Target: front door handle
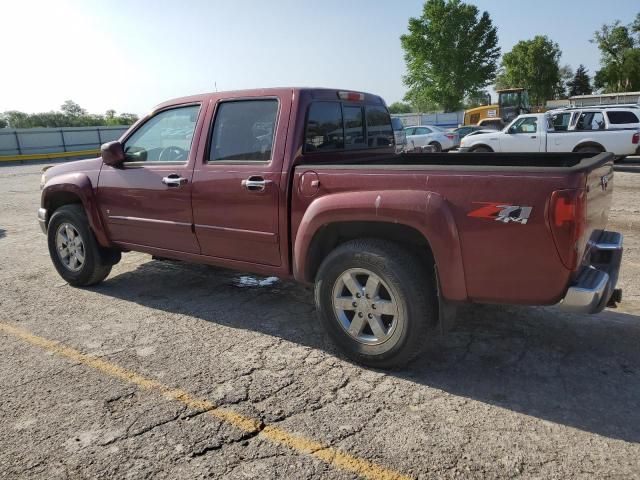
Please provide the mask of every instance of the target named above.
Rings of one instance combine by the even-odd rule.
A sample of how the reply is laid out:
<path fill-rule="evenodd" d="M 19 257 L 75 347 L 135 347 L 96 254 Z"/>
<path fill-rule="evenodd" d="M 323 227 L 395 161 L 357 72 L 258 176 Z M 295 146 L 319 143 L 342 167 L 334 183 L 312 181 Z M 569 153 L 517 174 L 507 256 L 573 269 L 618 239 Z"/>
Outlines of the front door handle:
<path fill-rule="evenodd" d="M 535 139 L 538 137 L 534 135 L 530 137 L 532 138 L 530 139 Z"/>
<path fill-rule="evenodd" d="M 178 187 L 187 183 L 188 181 L 187 179 L 177 174 L 171 174 L 167 176 L 162 178 L 162 183 L 170 187 Z"/>
<path fill-rule="evenodd" d="M 247 179 L 242 180 L 241 185 L 247 190 L 253 192 L 261 192 L 265 190 L 266 186 L 271 184 L 272 182 L 271 180 L 267 180 L 260 176 L 252 176 Z"/>

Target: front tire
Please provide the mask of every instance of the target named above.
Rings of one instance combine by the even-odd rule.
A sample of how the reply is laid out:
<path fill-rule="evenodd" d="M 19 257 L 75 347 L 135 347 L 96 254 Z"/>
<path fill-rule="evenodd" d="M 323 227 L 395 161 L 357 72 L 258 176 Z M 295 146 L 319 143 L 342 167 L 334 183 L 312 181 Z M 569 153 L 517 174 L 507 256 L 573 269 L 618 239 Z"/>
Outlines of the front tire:
<path fill-rule="evenodd" d="M 469 152 L 474 153 L 491 153 L 494 151 L 488 147 L 484 146 L 479 146 L 474 148 Z"/>
<path fill-rule="evenodd" d="M 329 254 L 318 271 L 315 287 L 315 300 L 319 315 L 331 338 L 345 355 L 355 361 L 374 368 L 390 368 L 403 366 L 412 360 L 426 347 L 429 334 L 437 323 L 437 299 L 432 270 L 423 267 L 418 260 L 400 245 L 388 241 L 371 239 L 350 241 L 341 245 Z"/>
<path fill-rule="evenodd" d="M 112 267 L 119 259 L 119 252 L 104 249 L 99 246 L 89 227 L 88 220 L 82 206 L 75 204 L 62 206 L 54 212 L 49 223 L 47 231 L 49 253 L 53 263 L 60 276 L 72 286 L 90 286 L 101 282 L 108 276 Z"/>

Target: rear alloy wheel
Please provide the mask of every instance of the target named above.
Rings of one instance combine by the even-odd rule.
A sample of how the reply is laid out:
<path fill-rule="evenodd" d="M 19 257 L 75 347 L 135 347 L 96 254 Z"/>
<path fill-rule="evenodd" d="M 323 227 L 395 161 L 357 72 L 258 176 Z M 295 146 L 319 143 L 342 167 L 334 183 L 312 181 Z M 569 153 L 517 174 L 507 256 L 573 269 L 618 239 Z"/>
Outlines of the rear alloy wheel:
<path fill-rule="evenodd" d="M 391 290 L 378 275 L 368 269 L 348 269 L 336 280 L 333 290 L 333 304 L 334 312 L 340 324 L 347 334 L 357 341 L 368 345 L 379 345 L 389 340 L 398 324 L 404 320 L 400 314 L 397 301 Z"/>
<path fill-rule="evenodd" d="M 331 338 L 344 354 L 355 361 L 376 368 L 390 368 L 403 366 L 414 358 L 427 346 L 429 336 L 437 322 L 437 298 L 433 275 L 433 271 L 421 264 L 415 256 L 398 244 L 384 240 L 362 239 L 344 243 L 331 252 L 323 262 L 316 276 L 315 297 L 318 314 Z"/>
<path fill-rule="evenodd" d="M 442 147 L 440 143 L 436 142 L 432 142 L 428 144 L 433 147 L 433 150 L 435 153 L 442 152 Z"/>

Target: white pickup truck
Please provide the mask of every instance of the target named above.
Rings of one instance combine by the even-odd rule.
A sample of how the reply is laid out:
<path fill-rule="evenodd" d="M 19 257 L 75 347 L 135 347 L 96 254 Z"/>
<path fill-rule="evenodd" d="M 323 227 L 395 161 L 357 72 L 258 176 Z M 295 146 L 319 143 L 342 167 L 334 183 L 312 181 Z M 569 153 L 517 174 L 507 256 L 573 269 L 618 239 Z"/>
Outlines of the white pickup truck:
<path fill-rule="evenodd" d="M 559 126 L 553 115 L 549 112 L 538 114 L 526 114 L 518 116 L 512 123 L 500 131 L 474 134 L 463 138 L 459 150 L 461 152 L 603 152 L 611 152 L 618 158 L 640 154 L 640 129 L 636 126 L 629 128 L 608 128 L 606 120 L 600 121 L 599 116 L 593 114 L 588 118 L 589 112 L 582 112 L 580 120 L 575 124 L 563 127 Z M 559 128 L 554 128 L 555 123 Z"/>

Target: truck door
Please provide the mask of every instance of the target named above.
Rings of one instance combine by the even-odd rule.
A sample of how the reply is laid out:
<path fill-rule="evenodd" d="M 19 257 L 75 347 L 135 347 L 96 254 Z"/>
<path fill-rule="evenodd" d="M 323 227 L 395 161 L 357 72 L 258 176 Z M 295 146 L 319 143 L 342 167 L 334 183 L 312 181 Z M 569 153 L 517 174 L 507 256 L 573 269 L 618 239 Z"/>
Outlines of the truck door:
<path fill-rule="evenodd" d="M 279 239 L 279 207 L 286 209 L 286 176 L 282 172 L 286 136 L 292 97 L 284 95 L 274 97 L 244 97 L 240 99 L 217 99 L 210 113 L 208 142 L 202 160 L 195 166 L 192 200 L 195 230 L 203 255 L 253 263 L 277 266 L 282 265 Z"/>
<path fill-rule="evenodd" d="M 110 237 L 114 242 L 199 254 L 199 247 L 192 228 L 191 191 L 195 150 L 192 146 L 193 137 L 198 135 L 204 121 L 204 111 L 199 103 L 169 108 L 158 112 L 139 127 L 124 141 L 125 161 L 118 167 L 103 166 L 100 173 L 97 192 L 99 208 L 108 228 Z"/>
<path fill-rule="evenodd" d="M 504 134 L 500 135 L 501 152 L 538 152 L 544 149 L 544 142 L 545 133 L 540 130 L 547 127 L 544 125 L 538 125 L 538 118 L 534 116 L 530 116 L 520 118 L 513 123 Z"/>

